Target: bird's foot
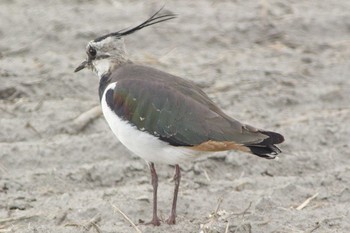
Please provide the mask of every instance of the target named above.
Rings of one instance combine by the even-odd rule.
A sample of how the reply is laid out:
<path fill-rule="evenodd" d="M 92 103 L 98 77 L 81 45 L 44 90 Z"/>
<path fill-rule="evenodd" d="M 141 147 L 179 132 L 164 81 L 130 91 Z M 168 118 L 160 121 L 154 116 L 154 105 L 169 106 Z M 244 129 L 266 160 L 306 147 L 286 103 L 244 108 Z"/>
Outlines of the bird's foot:
<path fill-rule="evenodd" d="M 165 221 L 168 225 L 175 225 L 176 223 L 176 219 L 175 215 L 173 215 L 171 214 L 169 218 Z"/>
<path fill-rule="evenodd" d="M 145 223 L 145 225 L 161 226 L 160 225 L 161 223 L 159 218 L 157 217 L 153 217 L 153 219 L 149 222 Z"/>

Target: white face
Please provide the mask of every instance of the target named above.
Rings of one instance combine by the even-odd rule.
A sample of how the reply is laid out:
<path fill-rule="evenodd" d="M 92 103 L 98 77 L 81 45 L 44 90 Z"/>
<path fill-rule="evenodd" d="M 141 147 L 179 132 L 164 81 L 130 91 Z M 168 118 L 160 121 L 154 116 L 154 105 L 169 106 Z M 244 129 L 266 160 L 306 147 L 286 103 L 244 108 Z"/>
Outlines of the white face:
<path fill-rule="evenodd" d="M 127 56 L 125 50 L 124 42 L 123 38 L 108 37 L 103 40 L 97 42 L 93 41 L 90 41 L 87 46 L 86 51 L 88 56 L 88 60 L 91 67 L 98 75 L 99 77 L 115 68 L 119 65 L 127 60 Z"/>

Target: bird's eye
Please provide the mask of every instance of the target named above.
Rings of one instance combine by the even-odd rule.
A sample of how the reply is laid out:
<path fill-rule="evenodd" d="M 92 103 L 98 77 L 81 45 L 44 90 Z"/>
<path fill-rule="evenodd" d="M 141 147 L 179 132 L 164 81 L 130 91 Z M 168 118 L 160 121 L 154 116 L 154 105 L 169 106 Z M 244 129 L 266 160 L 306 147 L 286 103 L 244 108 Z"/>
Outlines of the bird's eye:
<path fill-rule="evenodd" d="M 92 58 L 96 56 L 96 49 L 92 48 L 94 47 L 89 47 L 88 51 L 88 55 L 92 57 Z"/>

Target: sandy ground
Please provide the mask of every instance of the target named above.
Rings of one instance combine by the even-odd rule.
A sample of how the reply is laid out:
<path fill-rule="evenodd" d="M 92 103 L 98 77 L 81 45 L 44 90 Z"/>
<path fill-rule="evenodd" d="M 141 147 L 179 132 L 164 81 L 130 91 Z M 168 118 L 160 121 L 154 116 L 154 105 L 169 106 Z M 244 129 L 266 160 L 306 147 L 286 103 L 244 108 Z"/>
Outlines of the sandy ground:
<path fill-rule="evenodd" d="M 131 58 L 136 62 L 152 66 L 195 81 L 230 115 L 244 122 L 263 128 L 274 130 L 285 135 L 286 141 L 281 147 L 284 152 L 278 160 L 270 161 L 246 154 L 233 152 L 220 154 L 182 166 L 183 177 L 179 195 L 177 225 L 155 227 L 138 224 L 139 220 L 150 220 L 152 188 L 146 163 L 126 150 L 113 136 L 102 115 L 83 128 L 76 127 L 74 118 L 98 105 L 98 78 L 91 72 L 72 73 L 74 69 L 85 57 L 86 42 L 102 34 L 138 24 L 162 6 L 161 2 L 121 1 L 76 1 L 0 0 L 0 232 L 104 232 L 135 232 L 134 228 L 114 209 L 113 205 L 128 215 L 142 232 L 350 232 L 350 76 L 350 1 L 247 0 L 225 1 L 166 1 L 166 8 L 178 14 L 178 19 L 139 32 L 127 38 L 127 45 Z M 173 167 L 162 165 L 157 167 L 159 175 L 159 207 L 161 218 L 167 218 L 171 204 L 173 185 Z"/>

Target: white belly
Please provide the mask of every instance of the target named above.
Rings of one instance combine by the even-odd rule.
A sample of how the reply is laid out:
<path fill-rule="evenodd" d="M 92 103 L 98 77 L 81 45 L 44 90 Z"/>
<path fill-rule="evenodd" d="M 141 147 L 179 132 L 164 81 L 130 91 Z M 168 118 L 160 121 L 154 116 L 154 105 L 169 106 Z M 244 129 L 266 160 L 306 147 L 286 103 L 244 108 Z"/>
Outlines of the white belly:
<path fill-rule="evenodd" d="M 180 164 L 186 161 L 194 159 L 198 153 L 190 149 L 182 147 L 176 147 L 172 146 L 165 142 L 160 140 L 156 137 L 146 132 L 138 130 L 137 128 L 126 121 L 118 117 L 116 113 L 112 111 L 106 102 L 105 96 L 106 92 L 110 89 L 114 89 L 117 83 L 111 83 L 106 88 L 101 99 L 101 103 L 103 114 L 111 129 L 121 143 L 134 153 L 147 161 L 156 163 L 175 164 Z"/>

